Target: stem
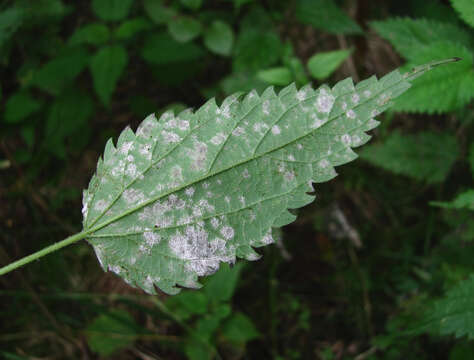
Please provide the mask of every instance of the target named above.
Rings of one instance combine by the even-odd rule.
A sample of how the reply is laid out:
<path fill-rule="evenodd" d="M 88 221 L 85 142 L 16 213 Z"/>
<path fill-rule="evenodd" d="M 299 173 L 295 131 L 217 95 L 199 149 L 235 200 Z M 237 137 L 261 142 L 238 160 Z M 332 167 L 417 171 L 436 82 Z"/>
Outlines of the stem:
<path fill-rule="evenodd" d="M 81 232 L 67 238 L 30 255 L 25 257 L 10 264 L 1 268 L 0 269 L 0 276 L 5 274 L 42 257 L 58 250 L 64 247 L 81 240 L 85 238 L 90 232 Z"/>

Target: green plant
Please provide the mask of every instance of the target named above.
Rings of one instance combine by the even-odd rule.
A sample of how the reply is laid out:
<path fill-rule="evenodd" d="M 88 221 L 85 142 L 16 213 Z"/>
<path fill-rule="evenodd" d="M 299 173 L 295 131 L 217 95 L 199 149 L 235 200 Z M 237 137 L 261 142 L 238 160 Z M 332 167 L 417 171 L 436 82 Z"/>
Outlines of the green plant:
<path fill-rule="evenodd" d="M 97 171 L 83 195 L 83 231 L 51 246 L 1 269 L 0 275 L 82 239 L 89 239 L 104 270 L 111 270 L 131 284 L 153 294 L 155 285 L 171 295 L 180 292 L 176 286 L 199 287 L 197 277 L 214 273 L 222 262 L 234 262 L 237 257 L 254 260 L 260 257 L 253 249 L 273 242 L 272 229 L 291 223 L 296 217 L 287 210 L 303 206 L 315 198 L 306 193 L 313 191 L 312 184 L 331 180 L 336 174 L 333 167 L 353 160 L 357 156 L 350 148 L 360 146 L 370 139 L 366 132 L 379 125 L 373 118 L 389 107 L 392 101 L 410 87 L 410 81 L 441 64 L 459 59 L 452 59 L 421 66 L 403 75 L 395 71 L 378 80 L 373 76 L 354 87 L 351 78 L 340 82 L 331 89 L 325 85 L 314 91 L 309 85 L 297 91 L 295 86 L 285 87 L 277 96 L 270 87 L 260 96 L 254 91 L 239 100 L 240 94 L 231 95 L 218 107 L 213 99 L 195 112 L 185 111 L 175 116 L 172 112 L 165 112 L 158 121 L 153 114 L 146 118 L 134 133 L 128 128 L 121 133 L 116 146 L 109 139 L 103 157 L 98 162 Z"/>

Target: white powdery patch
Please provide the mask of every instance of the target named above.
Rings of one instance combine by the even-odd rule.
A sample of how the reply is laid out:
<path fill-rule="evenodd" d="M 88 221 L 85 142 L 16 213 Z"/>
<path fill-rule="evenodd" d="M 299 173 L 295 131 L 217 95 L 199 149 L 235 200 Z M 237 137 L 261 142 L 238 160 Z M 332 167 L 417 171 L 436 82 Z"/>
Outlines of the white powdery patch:
<path fill-rule="evenodd" d="M 151 114 L 145 118 L 139 127 L 137 131 L 137 135 L 144 138 L 151 137 L 151 135 L 153 131 L 157 126 L 157 120 L 155 114 Z"/>
<path fill-rule="evenodd" d="M 269 105 L 270 105 L 269 100 L 265 100 L 262 104 L 262 110 L 263 114 L 268 115 L 270 114 Z"/>
<path fill-rule="evenodd" d="M 137 168 L 135 164 L 130 163 L 127 167 L 125 173 L 126 174 L 131 177 L 134 178 L 137 174 Z"/>
<path fill-rule="evenodd" d="M 181 131 L 185 131 L 189 129 L 189 121 L 185 120 L 178 119 L 178 127 Z"/>
<path fill-rule="evenodd" d="M 189 197 L 192 197 L 195 191 L 194 187 L 190 187 L 185 190 L 185 194 Z"/>
<path fill-rule="evenodd" d="M 288 154 L 288 160 L 293 161 L 295 161 L 295 157 L 294 156 L 290 154 L 289 156 Z"/>
<path fill-rule="evenodd" d="M 170 119 L 172 120 L 167 121 L 164 125 L 165 128 L 169 129 L 176 128 L 177 124 L 177 120 L 174 118 Z"/>
<path fill-rule="evenodd" d="M 321 89 L 319 95 L 316 100 L 316 107 L 318 112 L 325 113 L 329 113 L 331 110 L 333 106 L 335 100 L 334 96 L 328 94 L 326 90 L 325 89 Z"/>
<path fill-rule="evenodd" d="M 102 199 L 100 200 L 99 200 L 95 203 L 94 208 L 96 211 L 100 212 L 104 211 L 107 207 L 109 203 L 106 200 Z"/>
<path fill-rule="evenodd" d="M 221 115 L 225 117 L 226 118 L 231 118 L 230 109 L 228 105 L 221 108 L 216 109 L 216 115 Z"/>
<path fill-rule="evenodd" d="M 276 125 L 274 125 L 271 130 L 274 135 L 279 135 L 281 132 L 280 128 Z"/>
<path fill-rule="evenodd" d="M 351 119 L 355 119 L 356 117 L 356 113 L 351 109 L 352 110 L 348 110 L 346 113 L 346 117 L 350 118 Z"/>
<path fill-rule="evenodd" d="M 204 189 L 208 189 L 210 185 L 210 183 L 208 182 L 204 182 L 202 185 L 202 186 Z"/>
<path fill-rule="evenodd" d="M 246 179 L 250 177 L 250 174 L 247 168 L 246 167 L 242 173 L 242 177 Z"/>
<path fill-rule="evenodd" d="M 303 145 L 299 143 L 297 145 L 297 149 L 300 150 L 304 149 L 303 148 Z"/>
<path fill-rule="evenodd" d="M 314 129 L 318 128 L 323 125 L 324 121 L 317 116 L 316 114 L 312 114 L 311 117 L 314 121 L 312 125 L 310 126 L 313 130 Z"/>
<path fill-rule="evenodd" d="M 220 232 L 225 239 L 229 240 L 233 238 L 235 233 L 233 228 L 229 226 L 225 226 L 221 228 Z"/>
<path fill-rule="evenodd" d="M 213 217 L 210 221 L 213 228 L 215 229 L 219 227 L 220 223 L 219 219 L 215 217 Z"/>
<path fill-rule="evenodd" d="M 125 154 L 127 154 L 134 149 L 134 146 L 132 141 L 128 142 L 123 143 L 120 149 L 120 153 Z"/>
<path fill-rule="evenodd" d="M 351 136 L 349 134 L 345 134 L 341 136 L 341 141 L 344 145 L 349 146 L 351 143 Z"/>
<path fill-rule="evenodd" d="M 207 152 L 208 148 L 206 144 L 202 142 L 196 141 L 194 144 L 194 148 L 189 150 L 188 151 L 187 153 L 191 160 L 191 168 L 196 171 L 203 170 L 204 170 L 206 162 L 207 156 Z"/>
<path fill-rule="evenodd" d="M 124 191 L 122 197 L 123 195 L 124 200 L 129 204 L 137 204 L 143 201 L 144 201 L 145 197 L 143 192 L 139 190 L 135 189 L 128 189 Z"/>
<path fill-rule="evenodd" d="M 265 123 L 258 122 L 253 125 L 253 130 L 256 132 L 260 132 L 265 131 L 268 127 L 269 126 Z"/>
<path fill-rule="evenodd" d="M 327 168 L 330 164 L 328 160 L 326 159 L 321 159 L 323 160 L 319 161 L 318 165 L 319 167 L 325 169 L 323 168 Z"/>
<path fill-rule="evenodd" d="M 305 90 L 301 90 L 296 93 L 296 99 L 300 101 L 303 101 L 306 97 L 306 92 Z"/>
<path fill-rule="evenodd" d="M 126 157 L 127 161 L 132 162 L 134 161 L 134 157 L 131 155 L 129 155 Z"/>
<path fill-rule="evenodd" d="M 292 171 L 286 171 L 284 175 L 284 179 L 289 182 L 294 180 L 295 178 L 295 173 Z"/>
<path fill-rule="evenodd" d="M 229 196 L 225 196 L 224 198 L 225 202 L 230 203 L 230 197 Z"/>
<path fill-rule="evenodd" d="M 352 135 L 352 142 L 351 140 L 352 145 L 357 146 L 358 144 L 359 146 L 362 141 L 361 139 L 358 135 L 354 135 L 353 137 Z"/>
<path fill-rule="evenodd" d="M 220 145 L 226 138 L 226 136 L 222 133 L 218 133 L 213 137 L 210 139 L 211 143 L 215 145 Z"/>
<path fill-rule="evenodd" d="M 163 130 L 161 133 L 161 135 L 163 139 L 165 144 L 174 143 L 178 143 L 181 139 L 181 137 L 175 133 Z"/>
<path fill-rule="evenodd" d="M 360 100 L 360 96 L 359 95 L 355 93 L 355 94 L 352 95 L 351 99 L 354 104 L 358 104 Z"/>
<path fill-rule="evenodd" d="M 178 165 L 176 165 L 172 167 L 170 172 L 171 178 L 173 184 L 182 182 L 183 181 L 182 168 Z"/>
<path fill-rule="evenodd" d="M 232 135 L 235 136 L 239 137 L 240 136 L 244 134 L 245 133 L 245 129 L 239 126 L 240 127 L 236 127 L 232 132 Z"/>
<path fill-rule="evenodd" d="M 271 229 L 264 235 L 264 236 L 261 241 L 263 244 L 268 245 L 274 242 L 274 238 L 273 240 Z"/>
<path fill-rule="evenodd" d="M 104 259 L 103 248 L 100 246 L 102 245 L 96 245 L 93 247 L 97 258 L 102 269 L 103 268 L 104 270 Z"/>
<path fill-rule="evenodd" d="M 367 98 L 369 98 L 371 95 L 371 91 L 367 90 L 366 89 L 363 93 L 363 95 Z"/>
<path fill-rule="evenodd" d="M 239 196 L 239 200 L 243 207 L 244 205 L 245 207 L 245 197 L 241 195 Z"/>
<path fill-rule="evenodd" d="M 161 239 L 160 235 L 154 232 L 145 232 L 143 235 L 145 239 L 145 241 L 148 247 L 150 247 L 150 248 L 159 243 Z"/>
<path fill-rule="evenodd" d="M 147 159 L 150 160 L 152 156 L 151 150 L 151 146 L 147 144 L 144 144 L 139 146 L 139 153 Z"/>
<path fill-rule="evenodd" d="M 343 111 L 344 109 L 344 112 L 347 108 L 347 104 L 345 101 L 344 103 L 342 103 L 341 107 Z"/>

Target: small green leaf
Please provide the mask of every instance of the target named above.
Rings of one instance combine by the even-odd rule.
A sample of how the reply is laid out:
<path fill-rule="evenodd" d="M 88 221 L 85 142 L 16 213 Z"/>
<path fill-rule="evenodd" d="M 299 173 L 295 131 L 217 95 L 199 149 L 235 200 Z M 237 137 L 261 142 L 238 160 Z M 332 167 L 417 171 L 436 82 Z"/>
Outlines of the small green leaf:
<path fill-rule="evenodd" d="M 185 43 L 185 44 L 178 42 L 167 34 L 163 33 L 155 33 L 146 38 L 142 51 L 142 55 L 145 60 L 156 65 L 163 65 L 182 62 L 194 61 L 200 58 L 204 55 L 204 51 L 197 45 L 193 43 Z M 162 50 L 166 48 L 166 52 Z"/>
<path fill-rule="evenodd" d="M 334 167 L 354 160 L 357 156 L 351 149 L 365 144 L 371 138 L 365 133 L 379 124 L 373 118 L 391 106 L 386 100 L 395 98 L 408 89 L 412 79 L 431 69 L 431 65 L 424 65 L 414 72 L 403 75 L 395 70 L 379 80 L 374 76 L 354 86 L 351 79 L 343 80 L 331 88 L 325 85 L 316 90 L 308 85 L 298 90 L 293 84 L 276 94 L 271 86 L 260 95 L 254 91 L 246 95 L 235 94 L 225 99 L 219 107 L 212 99 L 196 111 L 186 110 L 177 115 L 168 111 L 158 119 L 151 113 L 134 132 L 128 127 L 123 131 L 116 144 L 109 140 L 96 171 L 83 195 L 83 229 L 103 269 L 113 271 L 128 283 L 151 293 L 156 293 L 155 286 L 170 294 L 177 294 L 181 287 L 199 288 L 198 277 L 215 273 L 223 262 L 232 264 L 239 258 L 256 261 L 260 256 L 254 249 L 274 242 L 274 230 L 295 220 L 296 216 L 287 210 L 304 206 L 314 200 L 312 184 L 327 181 L 337 176 Z M 442 152 L 453 156 L 446 145 Z"/>
<path fill-rule="evenodd" d="M 47 92 L 56 95 L 60 94 L 64 87 L 70 84 L 83 70 L 86 67 L 89 60 L 89 55 L 86 50 L 80 47 L 76 48 L 66 48 L 61 51 L 59 55 L 44 65 L 35 73 L 32 80 L 32 84 Z"/>
<path fill-rule="evenodd" d="M 101 19 L 107 21 L 117 21 L 126 18 L 130 10 L 133 0 L 92 0 L 92 8 L 95 14 Z"/>
<path fill-rule="evenodd" d="M 233 343 L 239 344 L 243 344 L 254 339 L 258 338 L 260 334 L 251 320 L 244 313 L 238 312 L 234 314 L 223 324 L 222 331 L 223 336 Z"/>
<path fill-rule="evenodd" d="M 137 326 L 133 318 L 128 312 L 121 310 L 115 310 L 108 313 L 103 314 L 96 318 L 85 330 L 89 346 L 91 350 L 103 356 L 108 356 L 121 349 L 123 349 L 133 344 L 138 335 L 137 330 Z"/>
<path fill-rule="evenodd" d="M 131 38 L 140 32 L 148 30 L 152 28 L 152 25 L 149 20 L 141 17 L 130 19 L 120 24 L 120 26 L 116 29 L 115 34 L 118 39 L 123 39 L 127 40 Z"/>
<path fill-rule="evenodd" d="M 455 137 L 449 134 L 425 132 L 414 135 L 402 135 L 397 132 L 393 132 L 386 140 L 383 144 L 375 144 L 365 147 L 360 154 L 361 158 L 375 165 L 392 172 L 430 183 L 438 183 L 443 181 L 447 176 L 459 153 L 457 141 Z"/>
<path fill-rule="evenodd" d="M 320 80 L 324 79 L 328 77 L 349 57 L 352 52 L 352 49 L 344 49 L 340 50 L 325 52 L 321 52 L 314 55 L 310 58 L 307 65 L 310 73 L 314 78 Z"/>
<path fill-rule="evenodd" d="M 460 18 L 462 19 L 468 24 L 472 27 L 474 27 L 474 2 L 471 0 L 451 0 L 452 5 L 457 12 Z"/>
<path fill-rule="evenodd" d="M 215 302 L 220 302 L 229 301 L 233 295 L 243 267 L 243 263 L 238 263 L 231 268 L 228 264 L 223 264 L 213 277 L 209 279 L 204 290 L 208 298 Z"/>
<path fill-rule="evenodd" d="M 233 45 L 234 40 L 234 36 L 232 28 L 226 23 L 220 20 L 216 20 L 204 31 L 204 43 L 207 48 L 211 51 L 217 54 L 226 56 L 230 55 Z"/>
<path fill-rule="evenodd" d="M 181 4 L 186 7 L 192 10 L 198 10 L 202 5 L 203 0 L 180 0 Z"/>
<path fill-rule="evenodd" d="M 94 88 L 97 94 L 104 105 L 108 106 L 110 102 L 110 99 L 116 87 L 117 82 L 122 74 L 128 61 L 128 57 L 125 49 L 120 44 L 101 48 L 91 59 L 90 67 L 93 79 Z"/>
<path fill-rule="evenodd" d="M 22 10 L 18 7 L 11 7 L 1 12 L 0 13 L 0 49 L 11 37 L 18 29 L 21 25 L 23 21 L 23 14 Z"/>
<path fill-rule="evenodd" d="M 163 24 L 167 23 L 178 14 L 174 8 L 163 5 L 163 0 L 144 0 L 143 4 L 145 11 L 155 24 Z"/>
<path fill-rule="evenodd" d="M 467 191 L 459 194 L 453 201 L 449 202 L 438 202 L 436 201 L 430 202 L 430 205 L 451 209 L 465 209 L 474 210 L 474 188 Z"/>
<path fill-rule="evenodd" d="M 310 25 L 318 29 L 324 30 L 330 33 L 341 34 L 361 34 L 362 30 L 359 25 L 355 22 L 335 4 L 333 0 L 298 0 L 296 4 L 296 18 L 303 23 Z"/>
<path fill-rule="evenodd" d="M 99 23 L 95 23 L 86 25 L 77 29 L 68 41 L 70 45 L 78 45 L 86 43 L 86 44 L 99 45 L 103 44 L 108 41 L 110 37 L 110 33 L 109 29 L 106 25 Z"/>
<path fill-rule="evenodd" d="M 199 21 L 190 17 L 185 16 L 182 16 L 171 19 L 168 23 L 168 32 L 172 35 L 174 39 L 180 42 L 186 42 L 190 41 L 199 36 L 202 30 L 202 27 Z"/>
<path fill-rule="evenodd" d="M 288 85 L 293 79 L 292 72 L 288 68 L 284 67 L 276 67 L 273 68 L 262 70 L 257 73 L 257 77 L 261 80 L 269 84 L 275 85 L 282 86 Z"/>
<path fill-rule="evenodd" d="M 7 101 L 5 106 L 4 119 L 5 123 L 17 123 L 27 118 L 27 117 L 40 110 L 42 103 L 31 96 L 28 92 L 24 91 L 20 91 L 11 96 Z"/>
<path fill-rule="evenodd" d="M 240 32 L 236 42 L 235 51 L 235 55 L 233 61 L 233 67 L 235 71 L 255 71 L 272 66 L 278 61 L 282 53 L 282 45 L 280 39 L 276 33 L 272 31 L 250 28 L 246 28 Z"/>

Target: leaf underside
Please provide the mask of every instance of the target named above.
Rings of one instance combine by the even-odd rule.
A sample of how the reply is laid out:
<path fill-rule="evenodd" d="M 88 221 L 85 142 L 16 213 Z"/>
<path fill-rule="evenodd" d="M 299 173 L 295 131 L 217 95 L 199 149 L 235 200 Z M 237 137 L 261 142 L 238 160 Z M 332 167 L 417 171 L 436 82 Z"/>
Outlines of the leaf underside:
<path fill-rule="evenodd" d="M 254 90 L 247 95 L 235 94 L 226 98 L 219 107 L 212 99 L 195 112 L 187 110 L 175 115 L 171 112 L 164 113 L 158 121 L 153 113 L 142 122 L 135 133 L 128 127 L 122 132 L 116 144 L 109 140 L 88 188 L 83 195 L 83 226 L 103 269 L 113 271 L 131 285 L 154 295 L 156 286 L 166 293 L 176 294 L 180 287 L 199 288 L 198 277 L 215 273 L 221 262 L 234 263 L 237 257 L 255 261 L 261 256 L 253 249 L 273 242 L 272 230 L 292 222 L 296 217 L 287 210 L 302 207 L 314 200 L 312 184 L 327 181 L 337 176 L 334 167 L 354 160 L 357 156 L 351 149 L 367 142 L 370 137 L 365 133 L 378 125 L 374 117 L 389 107 L 392 99 L 404 92 L 411 84 L 397 70 L 378 80 L 374 76 L 354 86 L 351 79 L 343 80 L 332 88 L 325 85 L 314 91 L 309 85 L 297 90 L 293 84 L 276 94 L 271 86 L 259 96 Z"/>

